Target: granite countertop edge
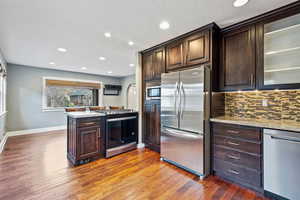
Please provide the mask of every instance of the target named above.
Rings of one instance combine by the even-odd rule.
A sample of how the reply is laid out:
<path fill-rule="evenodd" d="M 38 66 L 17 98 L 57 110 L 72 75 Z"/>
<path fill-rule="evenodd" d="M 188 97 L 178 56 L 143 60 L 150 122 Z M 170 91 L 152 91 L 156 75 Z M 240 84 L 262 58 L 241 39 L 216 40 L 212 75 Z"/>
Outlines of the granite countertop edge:
<path fill-rule="evenodd" d="M 66 115 L 71 117 L 74 118 L 82 118 L 97 117 L 103 117 L 109 115 L 109 114 L 94 112 L 69 112 L 67 113 L 66 114 Z M 137 113 L 139 112 L 137 111 L 131 111 L 133 112 L 123 113 L 120 114 Z"/>
<path fill-rule="evenodd" d="M 73 118 L 83 118 L 94 117 L 98 117 L 107 116 L 103 113 L 101 113 L 91 112 L 92 113 L 85 112 L 70 112 L 65 114 L 67 114 L 67 116 L 69 116 Z"/>
<path fill-rule="evenodd" d="M 241 125 L 255 127 L 271 129 L 276 129 L 285 131 L 300 132 L 300 123 L 293 122 L 293 123 L 281 121 L 279 120 L 272 120 L 260 121 L 248 119 L 238 119 L 230 117 L 222 116 L 224 117 L 219 117 L 211 118 L 210 121 L 213 122 L 217 122 L 229 124 Z"/>

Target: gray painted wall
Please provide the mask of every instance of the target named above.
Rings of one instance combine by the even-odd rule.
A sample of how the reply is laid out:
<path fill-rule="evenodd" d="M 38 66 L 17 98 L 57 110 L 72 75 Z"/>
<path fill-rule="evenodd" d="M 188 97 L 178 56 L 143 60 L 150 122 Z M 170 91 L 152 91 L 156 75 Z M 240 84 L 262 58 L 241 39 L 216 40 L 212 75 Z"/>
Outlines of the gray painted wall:
<path fill-rule="evenodd" d="M 42 101 L 43 77 L 47 76 L 54 77 L 69 78 L 89 80 L 100 81 L 106 84 L 121 84 L 121 79 L 112 77 L 93 75 L 88 74 L 71 72 L 47 69 L 37 68 L 12 64 L 8 64 L 7 68 L 8 70 L 7 89 L 7 111 L 8 109 L 7 127 L 8 131 L 13 131 L 58 126 L 66 125 L 66 118 L 64 112 L 60 111 L 53 112 L 42 112 Z M 104 96 L 103 101 L 104 105 L 117 105 L 122 104 L 120 97 L 110 97 Z"/>
<path fill-rule="evenodd" d="M 6 125 L 5 127 L 6 123 L 7 116 L 6 114 L 1 116 L 0 117 L 0 143 L 6 133 Z M 6 62 L 2 54 L 1 49 L 0 52 L 0 63 L 5 66 L 6 66 Z"/>

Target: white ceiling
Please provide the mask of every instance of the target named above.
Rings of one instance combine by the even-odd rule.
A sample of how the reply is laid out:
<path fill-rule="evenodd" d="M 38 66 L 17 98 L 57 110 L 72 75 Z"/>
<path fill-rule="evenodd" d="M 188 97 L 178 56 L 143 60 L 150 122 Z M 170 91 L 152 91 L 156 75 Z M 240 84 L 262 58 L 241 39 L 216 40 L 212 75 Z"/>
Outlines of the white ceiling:
<path fill-rule="evenodd" d="M 129 63 L 136 63 L 137 52 L 214 21 L 221 27 L 246 19 L 295 1 L 296 0 L 251 0 L 246 6 L 235 9 L 232 5 L 233 0 L 114 0 L 0 0 L 0 47 L 7 61 L 12 63 L 47 68 L 115 76 L 126 76 L 134 73 L 134 68 L 129 67 Z M 168 20 L 171 26 L 169 30 L 164 31 L 159 29 L 159 23 L 163 20 Z M 103 34 L 108 31 L 113 35 L 110 39 L 105 38 Z M 68 52 L 64 53 L 56 51 L 60 47 L 66 48 Z M 128 46 L 129 40 L 135 41 L 135 46 Z M 99 61 L 100 56 L 107 57 L 106 61 Z M 48 62 L 55 62 L 57 66 L 50 66 Z M 87 71 L 80 68 L 86 67 Z M 107 74 L 110 70 L 113 74 Z"/>

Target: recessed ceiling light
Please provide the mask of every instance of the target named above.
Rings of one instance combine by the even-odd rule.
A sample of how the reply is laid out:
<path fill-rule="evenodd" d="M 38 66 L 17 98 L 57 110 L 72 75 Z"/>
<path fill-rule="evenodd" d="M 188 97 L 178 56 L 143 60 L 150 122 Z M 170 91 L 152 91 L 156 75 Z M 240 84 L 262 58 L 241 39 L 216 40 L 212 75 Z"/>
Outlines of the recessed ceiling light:
<path fill-rule="evenodd" d="M 233 4 L 234 7 L 239 7 L 243 6 L 248 3 L 249 0 L 235 0 Z"/>
<path fill-rule="evenodd" d="M 55 65 L 55 63 L 53 62 L 48 63 L 51 65 Z"/>
<path fill-rule="evenodd" d="M 133 41 L 129 41 L 128 43 L 130 46 L 134 45 L 134 42 Z"/>
<path fill-rule="evenodd" d="M 80 68 L 83 70 L 84 70 L 88 69 L 85 67 Z"/>
<path fill-rule="evenodd" d="M 101 57 L 98 58 L 103 61 L 107 59 L 106 58 L 101 56 Z"/>
<path fill-rule="evenodd" d="M 111 74 L 112 74 L 112 71 L 109 71 L 106 73 Z"/>
<path fill-rule="evenodd" d="M 170 25 L 167 21 L 162 21 L 159 26 L 160 28 L 160 29 L 164 30 L 169 29 Z"/>
<path fill-rule="evenodd" d="M 106 32 L 105 34 L 104 32 L 104 36 L 108 38 L 112 37 L 111 36 L 111 33 L 110 32 Z"/>
<path fill-rule="evenodd" d="M 128 65 L 131 67 L 132 67 L 136 66 L 133 64 Z"/>
<path fill-rule="evenodd" d="M 68 50 L 64 48 L 58 48 L 57 50 L 61 52 L 66 52 Z"/>

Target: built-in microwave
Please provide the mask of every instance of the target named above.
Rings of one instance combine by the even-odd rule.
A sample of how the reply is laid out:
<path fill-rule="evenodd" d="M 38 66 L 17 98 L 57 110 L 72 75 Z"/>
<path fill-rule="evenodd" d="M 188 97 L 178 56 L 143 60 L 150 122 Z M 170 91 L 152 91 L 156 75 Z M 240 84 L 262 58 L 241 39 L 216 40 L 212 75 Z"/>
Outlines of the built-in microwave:
<path fill-rule="evenodd" d="M 150 87 L 146 87 L 146 100 L 156 99 L 160 99 L 161 95 L 161 87 L 159 86 L 154 86 Z"/>

